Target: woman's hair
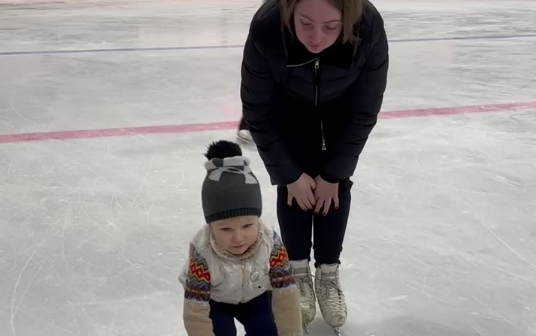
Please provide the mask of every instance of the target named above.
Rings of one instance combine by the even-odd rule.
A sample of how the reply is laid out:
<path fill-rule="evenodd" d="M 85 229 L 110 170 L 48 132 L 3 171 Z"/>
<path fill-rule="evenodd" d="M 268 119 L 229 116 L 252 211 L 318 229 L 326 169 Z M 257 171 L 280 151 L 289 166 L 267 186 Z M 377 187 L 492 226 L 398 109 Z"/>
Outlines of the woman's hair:
<path fill-rule="evenodd" d="M 354 28 L 355 24 L 358 23 L 362 15 L 362 5 L 361 0 L 325 0 L 342 13 L 342 26 L 341 39 L 342 43 L 351 42 L 355 42 L 357 38 L 355 35 Z M 290 31 L 293 31 L 293 16 L 296 5 L 303 0 L 281 0 L 282 10 L 282 19 L 284 24 L 288 27 Z"/>

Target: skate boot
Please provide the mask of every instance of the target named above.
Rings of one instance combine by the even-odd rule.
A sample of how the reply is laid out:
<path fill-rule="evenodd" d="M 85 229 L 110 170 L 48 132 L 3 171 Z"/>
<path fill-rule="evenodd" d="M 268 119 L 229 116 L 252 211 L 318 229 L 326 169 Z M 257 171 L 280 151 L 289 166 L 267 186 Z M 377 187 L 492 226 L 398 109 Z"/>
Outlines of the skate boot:
<path fill-rule="evenodd" d="M 340 336 L 340 327 L 343 326 L 346 321 L 347 315 L 347 308 L 344 295 L 341 289 L 339 275 L 339 264 L 323 264 L 316 269 L 315 278 L 315 289 L 320 309 L 325 322 L 333 328 L 336 335 Z"/>
<path fill-rule="evenodd" d="M 312 276 L 308 260 L 302 260 L 300 261 L 291 261 L 292 268 L 296 283 L 300 291 L 300 302 L 302 314 L 303 325 L 305 334 L 309 334 L 309 324 L 314 320 L 316 313 L 316 302 L 313 283 Z"/>
<path fill-rule="evenodd" d="M 250 133 L 249 130 L 238 130 L 237 135 L 238 138 L 244 142 L 247 143 L 251 142 L 252 138 Z"/>

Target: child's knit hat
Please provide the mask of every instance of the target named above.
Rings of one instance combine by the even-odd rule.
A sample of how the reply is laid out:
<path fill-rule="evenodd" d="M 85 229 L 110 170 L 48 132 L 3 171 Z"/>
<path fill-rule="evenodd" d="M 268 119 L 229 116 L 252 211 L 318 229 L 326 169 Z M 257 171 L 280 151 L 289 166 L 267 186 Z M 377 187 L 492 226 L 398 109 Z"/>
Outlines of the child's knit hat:
<path fill-rule="evenodd" d="M 209 145 L 207 152 L 205 155 L 208 160 L 204 165 L 207 172 L 202 188 L 202 206 L 207 224 L 219 220 L 241 216 L 255 215 L 260 217 L 262 212 L 262 199 L 260 186 L 258 181 L 249 166 L 249 159 L 242 156 L 242 151 L 238 144 L 224 140 L 220 140 Z"/>

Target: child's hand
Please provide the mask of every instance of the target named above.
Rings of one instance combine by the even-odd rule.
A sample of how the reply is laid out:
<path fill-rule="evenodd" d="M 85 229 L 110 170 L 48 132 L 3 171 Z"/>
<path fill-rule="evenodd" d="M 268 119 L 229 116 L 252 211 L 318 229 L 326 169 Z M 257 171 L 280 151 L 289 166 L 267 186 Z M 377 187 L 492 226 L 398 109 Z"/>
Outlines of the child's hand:
<path fill-rule="evenodd" d="M 315 204 L 315 199 L 313 191 L 316 187 L 315 181 L 307 174 L 303 173 L 296 181 L 288 185 L 287 186 L 288 194 L 287 203 L 290 207 L 294 198 L 299 206 L 305 211 L 313 209 Z"/>
<path fill-rule="evenodd" d="M 321 211 L 323 206 L 323 215 L 326 216 L 330 209 L 332 203 L 333 201 L 335 209 L 338 209 L 339 205 L 338 193 L 339 187 L 339 183 L 332 183 L 325 181 L 321 176 L 315 177 L 316 186 L 314 194 L 316 201 L 315 214 L 317 214 Z"/>

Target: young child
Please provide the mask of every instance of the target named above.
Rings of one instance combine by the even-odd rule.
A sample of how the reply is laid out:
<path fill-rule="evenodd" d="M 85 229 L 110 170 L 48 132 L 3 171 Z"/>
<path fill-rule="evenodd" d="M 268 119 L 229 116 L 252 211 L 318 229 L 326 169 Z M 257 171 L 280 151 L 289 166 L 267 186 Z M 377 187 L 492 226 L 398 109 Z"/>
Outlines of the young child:
<path fill-rule="evenodd" d="M 262 204 L 261 189 L 257 179 L 250 168 L 248 159 L 242 156 L 241 148 L 236 144 L 226 141 L 219 141 L 210 145 L 205 155 L 208 160 L 204 165 L 207 172 L 202 189 L 202 205 L 206 223 L 194 237 L 190 244 L 188 260 L 179 279 L 185 289 L 184 312 L 183 319 L 188 336 L 235 336 L 237 332 L 234 322 L 235 318 L 242 324 L 248 336 L 302 336 L 302 325 L 299 292 L 292 275 L 287 253 L 278 234 L 261 222 Z"/>

